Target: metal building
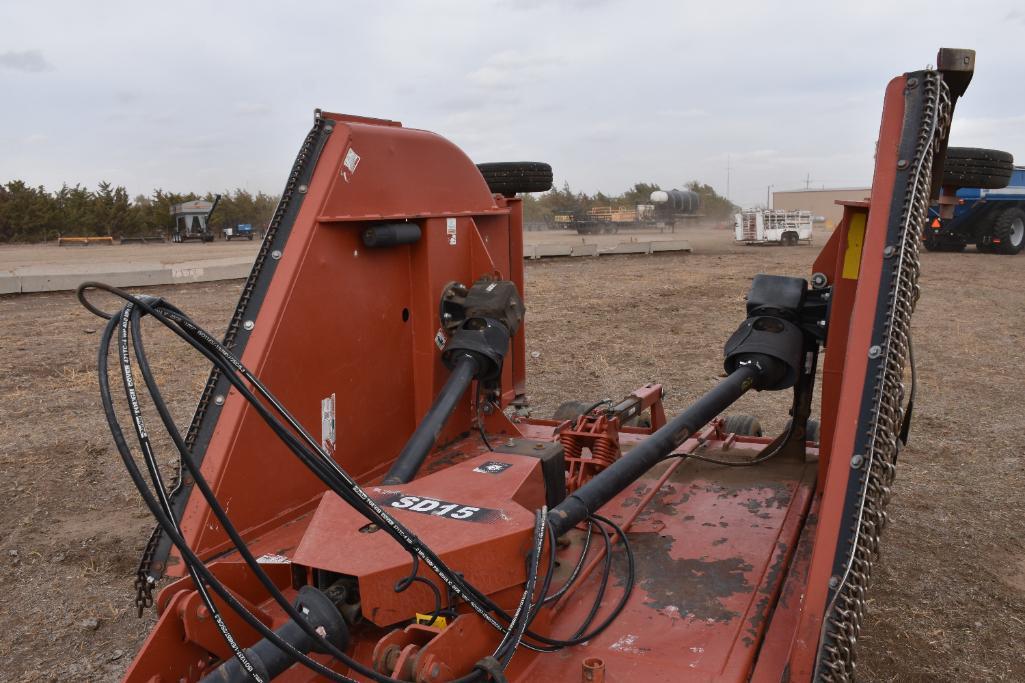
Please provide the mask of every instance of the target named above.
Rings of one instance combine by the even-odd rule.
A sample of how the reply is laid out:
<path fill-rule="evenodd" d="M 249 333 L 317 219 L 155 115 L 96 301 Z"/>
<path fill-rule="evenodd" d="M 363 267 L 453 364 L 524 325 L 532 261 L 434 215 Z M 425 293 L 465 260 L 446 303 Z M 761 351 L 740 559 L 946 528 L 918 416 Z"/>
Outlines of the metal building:
<path fill-rule="evenodd" d="M 842 208 L 836 204 L 836 200 L 858 201 L 866 199 L 870 196 L 870 188 L 866 187 L 847 188 L 804 189 L 788 191 L 778 191 L 772 193 L 773 201 L 772 208 L 787 210 L 803 210 L 810 211 L 813 216 L 822 216 L 825 220 L 825 227 L 831 229 L 838 224 L 842 216 Z"/>

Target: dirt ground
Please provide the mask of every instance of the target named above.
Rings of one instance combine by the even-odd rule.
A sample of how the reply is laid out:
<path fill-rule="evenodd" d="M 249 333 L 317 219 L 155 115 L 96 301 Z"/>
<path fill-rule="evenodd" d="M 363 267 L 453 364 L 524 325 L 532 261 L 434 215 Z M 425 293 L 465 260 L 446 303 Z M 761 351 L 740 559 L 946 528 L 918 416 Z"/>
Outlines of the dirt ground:
<path fill-rule="evenodd" d="M 1025 430 L 1020 372 L 1025 363 L 1025 288 L 1020 287 L 1025 258 L 967 254 L 924 254 L 922 296 L 915 322 L 920 388 L 912 439 L 903 456 L 859 654 L 862 681 L 1025 681 L 1020 648 L 1025 636 L 1025 495 L 1021 435 Z M 117 457 L 99 405 L 94 374 L 100 323 L 65 293 L 0 297 L 0 347 L 3 351 L 0 396 L 0 677 L 7 681 L 108 681 L 122 674 L 154 619 L 150 613 L 140 621 L 134 614 L 132 582 L 138 555 L 152 526 Z M 743 316 L 743 296 L 754 273 L 806 274 L 818 248 L 734 247 L 727 231 L 698 230 L 682 235 L 693 241 L 694 253 L 550 260 L 527 263 L 528 345 L 529 391 L 538 415 L 549 415 L 563 399 L 617 397 L 650 380 L 668 387 L 667 409 L 675 412 L 719 379 L 722 344 Z M 186 424 L 205 376 L 187 350 L 165 336 L 152 335 L 146 343 L 174 414 Z M 212 331 L 222 331 L 238 296 L 240 281 L 155 288 Z M 786 417 L 786 396 L 760 395 L 745 398 L 735 411 L 759 414 L 768 430 L 781 428 Z"/>

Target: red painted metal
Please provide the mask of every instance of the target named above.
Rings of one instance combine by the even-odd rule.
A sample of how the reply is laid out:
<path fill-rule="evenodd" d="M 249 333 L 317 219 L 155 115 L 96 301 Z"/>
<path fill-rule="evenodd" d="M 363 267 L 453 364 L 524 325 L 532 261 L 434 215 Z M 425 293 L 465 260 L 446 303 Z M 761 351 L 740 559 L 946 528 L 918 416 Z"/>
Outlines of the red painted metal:
<path fill-rule="evenodd" d="M 908 77 L 902 76 L 891 80 L 886 90 L 876 156 L 871 205 L 868 212 L 858 278 L 850 311 L 848 335 L 831 341 L 826 353 L 842 358 L 843 368 L 840 375 L 831 377 L 829 389 L 834 392 L 837 379 L 840 384 L 835 404 L 822 406 L 836 412 L 823 415 L 823 424 L 833 425 L 824 480 L 820 483 L 821 503 L 807 582 L 807 592 L 796 641 L 790 660 L 791 675 L 798 680 L 808 680 L 813 672 L 826 605 L 826 597 L 833 568 L 847 483 L 853 472 L 849 462 L 853 454 L 872 331 L 880 286 L 880 277 L 891 203 L 894 199 L 890 190 L 895 184 L 901 132 L 905 114 L 904 92 Z M 824 377 L 824 393 L 827 385 Z"/>
<path fill-rule="evenodd" d="M 665 424 L 661 385 L 649 384 L 632 394 L 651 414 L 652 427 L 626 426 L 607 414 L 584 415 L 571 423 L 510 417 L 490 410 L 478 425 L 472 388 L 459 404 L 417 480 L 396 487 L 375 486 L 448 376 L 438 351 L 438 297 L 446 284 L 494 274 L 523 286 L 521 205 L 518 199 L 492 195 L 474 165 L 454 145 L 435 135 L 389 122 L 328 114 L 333 126 L 242 358 L 309 428 L 319 423 L 322 397 L 336 397 L 337 459 L 399 521 L 498 604 L 512 610 L 524 585 L 535 511 L 546 498 L 541 461 L 523 450 L 525 440 L 563 443 L 571 490 Z M 551 656 L 520 650 L 506 673 L 510 681 L 767 681 L 809 680 L 818 643 L 863 384 L 843 378 L 863 376 L 891 196 L 903 110 L 904 77 L 887 87 L 871 203 L 852 203 L 814 265 L 833 287 L 829 343 L 822 368 L 822 450 L 809 445 L 807 460 L 780 456 L 754 467 L 722 467 L 690 456 L 742 460 L 756 457 L 772 439 L 726 434 L 716 420 L 601 509 L 628 532 L 637 560 L 637 587 L 613 627 L 588 642 Z M 500 636 L 463 604 L 445 628 L 408 623 L 417 614 L 432 611 L 432 591 L 417 582 L 398 594 L 394 584 L 410 572 L 410 555 L 323 487 L 289 454 L 233 391 L 226 399 L 202 466 L 221 500 L 281 590 L 291 597 L 302 583 L 329 576 L 353 577 L 358 583 L 364 622 L 352 628 L 351 655 L 385 673 L 435 683 L 462 675 L 494 648 Z M 158 599 L 160 619 L 125 678 L 129 681 L 196 681 L 227 655 L 187 577 L 165 587 Z M 209 511 L 194 496 L 182 520 L 183 533 L 229 587 L 264 623 L 277 628 L 286 618 L 234 552 Z M 601 552 L 595 551 L 572 590 L 540 612 L 533 629 L 563 638 L 585 617 L 600 577 Z M 415 244 L 377 250 L 363 247 L 360 230 L 381 220 L 417 222 L 424 236 Z M 501 408 L 524 394 L 524 328 L 514 336 L 502 377 Z M 852 225 L 867 215 L 863 254 L 854 278 L 846 268 Z M 583 529 L 568 532 L 555 577 L 564 580 L 582 545 Z M 614 604 L 625 586 L 622 548 L 612 545 L 616 569 L 598 619 Z M 247 646 L 257 637 L 231 614 L 228 621 L 240 643 Z M 317 680 L 298 665 L 281 676 L 283 681 Z M 478 426 L 492 436 L 490 446 L 477 433 Z M 419 574 L 445 589 L 425 568 Z"/>

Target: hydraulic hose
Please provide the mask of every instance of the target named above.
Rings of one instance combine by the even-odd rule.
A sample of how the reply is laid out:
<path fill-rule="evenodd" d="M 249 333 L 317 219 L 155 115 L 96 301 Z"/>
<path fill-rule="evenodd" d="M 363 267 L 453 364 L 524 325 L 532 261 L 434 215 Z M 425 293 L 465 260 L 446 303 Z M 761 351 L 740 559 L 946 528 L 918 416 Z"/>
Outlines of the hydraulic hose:
<path fill-rule="evenodd" d="M 740 364 L 737 369 L 675 418 L 594 477 L 550 511 L 550 523 L 557 535 L 561 535 L 589 517 L 656 464 L 668 456 L 696 431 L 705 425 L 742 396 L 754 385 L 757 377 L 764 371 L 758 363 Z"/>
<path fill-rule="evenodd" d="M 415 477 L 427 456 L 435 444 L 439 435 L 463 394 L 479 371 L 480 366 L 476 358 L 469 354 L 465 354 L 456 359 L 448 379 L 428 411 L 385 476 L 383 483 L 388 485 L 407 483 Z"/>

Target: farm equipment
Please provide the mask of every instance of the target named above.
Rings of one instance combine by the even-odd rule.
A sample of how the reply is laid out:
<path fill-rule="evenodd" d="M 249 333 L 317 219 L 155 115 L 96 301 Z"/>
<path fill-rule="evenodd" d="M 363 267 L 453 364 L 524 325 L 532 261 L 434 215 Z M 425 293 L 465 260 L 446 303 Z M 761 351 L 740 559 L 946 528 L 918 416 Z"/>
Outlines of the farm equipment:
<path fill-rule="evenodd" d="M 585 213 L 558 213 L 553 217 L 556 225 L 561 228 L 574 229 L 580 234 L 612 234 L 631 229 L 641 230 L 645 229 L 674 232 L 678 222 L 703 217 L 696 213 L 700 206 L 700 196 L 691 190 L 673 190 L 668 191 L 656 190 L 650 194 L 651 204 L 638 204 L 633 208 L 626 208 L 610 206 L 593 207 Z"/>
<path fill-rule="evenodd" d="M 755 209 L 744 211 L 735 215 L 735 240 L 747 244 L 781 244 L 785 246 L 797 246 L 801 241 L 810 243 L 812 239 L 813 215 L 807 211 L 775 210 L 762 210 Z"/>
<path fill-rule="evenodd" d="M 936 208 L 931 210 L 932 221 L 924 236 L 925 247 L 931 251 L 963 251 L 968 244 L 975 244 L 979 252 L 1012 255 L 1019 253 L 1025 246 L 1025 167 L 1014 167 L 1012 154 L 996 150 L 969 148 L 949 148 L 943 176 L 944 189 Z"/>
<path fill-rule="evenodd" d="M 174 244 L 194 240 L 205 242 L 213 242 L 214 234 L 210 231 L 209 220 L 220 200 L 221 195 L 217 194 L 212 201 L 196 200 L 175 204 L 170 207 L 170 213 L 174 223 L 171 240 Z"/>
<path fill-rule="evenodd" d="M 254 233 L 252 224 L 244 224 L 240 223 L 235 225 L 234 227 L 227 227 L 223 228 L 223 236 L 226 242 L 235 239 L 247 239 L 253 241 Z"/>
<path fill-rule="evenodd" d="M 125 676 L 127 681 L 713 681 L 851 680 L 870 577 L 901 445 L 906 441 L 914 388 L 905 389 L 911 317 L 918 294 L 918 249 L 930 199 L 936 196 L 953 106 L 972 78 L 974 52 L 944 49 L 933 69 L 899 75 L 886 88 L 870 201 L 846 203 L 843 220 L 824 245 L 809 278 L 755 275 L 737 331 L 724 343 L 724 378 L 673 418 L 664 414 L 662 386 L 649 383 L 622 399 L 585 406 L 566 420 L 525 418 L 525 333 L 530 307 L 523 299 L 522 191 L 540 190 L 551 177 L 536 164 L 504 166 L 499 175 L 475 165 L 450 141 L 394 122 L 319 112 L 301 149 L 222 344 L 166 300 L 87 282 L 78 290 L 84 306 L 109 319 L 100 342 L 99 377 L 104 409 L 125 465 L 158 524 L 139 569 L 137 603 L 142 613 L 162 576 L 175 578 L 154 599 L 160 618 Z M 188 432 L 180 434 L 159 394 L 142 344 L 143 325 L 165 325 L 214 365 Z M 745 434 L 756 421 L 719 416 L 748 391 L 792 391 L 791 422 L 775 438 Z M 181 458 L 180 480 L 168 491 L 140 407 L 144 387 Z M 108 376 L 115 336 L 116 358 L 144 465 L 138 464 L 118 420 Z M 126 300 L 121 311 L 106 314 L 88 299 L 93 289 L 104 289 Z M 809 421 L 820 360 L 821 437 L 812 443 Z"/>

